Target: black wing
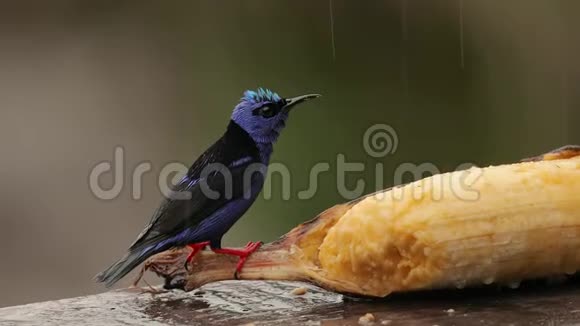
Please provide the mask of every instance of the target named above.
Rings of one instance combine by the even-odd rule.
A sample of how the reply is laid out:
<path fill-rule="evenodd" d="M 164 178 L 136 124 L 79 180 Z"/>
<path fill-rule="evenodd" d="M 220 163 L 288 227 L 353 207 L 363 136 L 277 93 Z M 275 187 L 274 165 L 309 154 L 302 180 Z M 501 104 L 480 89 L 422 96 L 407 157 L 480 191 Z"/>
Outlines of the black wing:
<path fill-rule="evenodd" d="M 243 175 L 248 166 L 259 162 L 259 155 L 254 142 L 243 130 L 232 122 L 225 135 L 200 156 L 198 160 L 192 165 L 187 174 L 179 184 L 173 188 L 173 194 L 179 196 L 165 199 L 154 214 L 149 224 L 138 237 L 136 241 L 132 244 L 131 249 L 158 242 L 171 237 L 187 228 L 194 227 L 217 210 L 233 199 L 242 197 L 248 185 L 244 185 Z M 229 169 L 226 174 L 219 172 L 219 167 Z M 229 172 L 231 180 L 225 180 Z M 208 187 L 213 192 L 208 196 Z M 185 194 L 188 199 L 182 199 Z"/>

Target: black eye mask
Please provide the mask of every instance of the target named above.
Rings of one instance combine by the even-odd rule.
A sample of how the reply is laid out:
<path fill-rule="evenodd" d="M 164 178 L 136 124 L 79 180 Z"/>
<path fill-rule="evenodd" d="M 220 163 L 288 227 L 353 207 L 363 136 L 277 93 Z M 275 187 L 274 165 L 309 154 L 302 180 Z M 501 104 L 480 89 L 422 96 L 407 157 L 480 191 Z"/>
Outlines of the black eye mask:
<path fill-rule="evenodd" d="M 253 110 L 252 113 L 254 115 L 259 115 L 265 118 L 271 118 L 278 114 L 280 111 L 280 106 L 273 103 L 269 103 L 262 106 Z"/>

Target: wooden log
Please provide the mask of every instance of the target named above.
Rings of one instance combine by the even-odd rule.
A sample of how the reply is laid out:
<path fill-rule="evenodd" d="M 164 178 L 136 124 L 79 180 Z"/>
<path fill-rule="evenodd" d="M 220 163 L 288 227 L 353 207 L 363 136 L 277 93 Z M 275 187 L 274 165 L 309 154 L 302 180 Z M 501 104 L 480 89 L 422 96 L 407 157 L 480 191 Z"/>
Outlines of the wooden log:
<path fill-rule="evenodd" d="M 370 312 L 376 321 L 371 325 L 463 325 L 467 326 L 496 325 L 572 325 L 580 323 L 580 281 L 572 280 L 563 284 L 525 283 L 519 290 L 514 290 L 492 286 L 481 289 L 418 292 L 407 294 L 395 294 L 383 300 L 368 300 L 352 299 L 305 284 L 291 282 L 231 281 L 209 284 L 196 291 L 188 292 L 173 290 L 158 294 L 140 293 L 140 289 L 113 291 L 96 295 L 10 307 L 0 309 L 0 325 L 57 325 L 61 326 L 94 325 L 234 325 L 254 324 L 259 325 L 359 325 L 359 318 Z M 297 287 L 307 287 L 305 295 L 295 295 L 291 292 Z"/>

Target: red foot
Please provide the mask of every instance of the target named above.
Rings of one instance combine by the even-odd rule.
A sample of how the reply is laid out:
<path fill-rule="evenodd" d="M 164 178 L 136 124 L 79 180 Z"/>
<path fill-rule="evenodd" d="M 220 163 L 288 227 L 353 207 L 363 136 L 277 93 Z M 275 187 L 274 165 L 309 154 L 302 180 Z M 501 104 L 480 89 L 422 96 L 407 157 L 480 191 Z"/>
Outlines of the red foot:
<path fill-rule="evenodd" d="M 244 249 L 233 249 L 227 248 L 215 249 L 211 249 L 216 253 L 238 256 L 240 259 L 237 265 L 236 270 L 234 275 L 235 279 L 238 279 L 238 276 L 246 261 L 249 256 L 254 252 L 259 249 L 263 242 L 249 242 Z"/>
<path fill-rule="evenodd" d="M 186 245 L 192 249 L 192 250 L 188 256 L 187 257 L 185 263 L 185 268 L 188 272 L 189 270 L 189 265 L 191 261 L 198 252 L 202 250 L 211 243 L 208 241 L 206 241 L 204 242 L 190 244 Z"/>

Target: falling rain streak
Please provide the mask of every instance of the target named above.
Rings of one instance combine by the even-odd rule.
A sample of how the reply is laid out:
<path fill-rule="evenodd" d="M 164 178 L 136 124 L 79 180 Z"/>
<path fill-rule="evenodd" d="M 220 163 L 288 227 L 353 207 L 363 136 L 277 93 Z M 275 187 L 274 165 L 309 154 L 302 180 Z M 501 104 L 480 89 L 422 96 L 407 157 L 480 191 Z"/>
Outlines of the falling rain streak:
<path fill-rule="evenodd" d="M 564 143 L 568 143 L 572 138 L 571 136 L 569 123 L 571 116 L 570 111 L 570 107 L 568 104 L 568 75 L 566 70 L 563 70 L 561 76 L 561 102 L 562 122 L 562 126 Z"/>
<path fill-rule="evenodd" d="M 464 48 L 464 27 L 463 6 L 463 0 L 459 0 L 459 27 L 460 47 L 460 64 L 462 69 L 464 69 L 465 65 Z"/>
<path fill-rule="evenodd" d="M 334 62 L 336 59 L 336 49 L 335 42 L 334 25 L 334 21 L 333 4 L 333 0 L 329 0 L 329 9 L 331 37 L 332 54 L 333 60 Z"/>
<path fill-rule="evenodd" d="M 401 40 L 402 44 L 401 51 L 401 78 L 403 83 L 403 87 L 405 92 L 405 96 L 409 94 L 408 69 L 407 64 L 407 53 L 406 49 L 408 37 L 407 32 L 408 34 L 407 25 L 407 0 L 401 0 Z"/>

